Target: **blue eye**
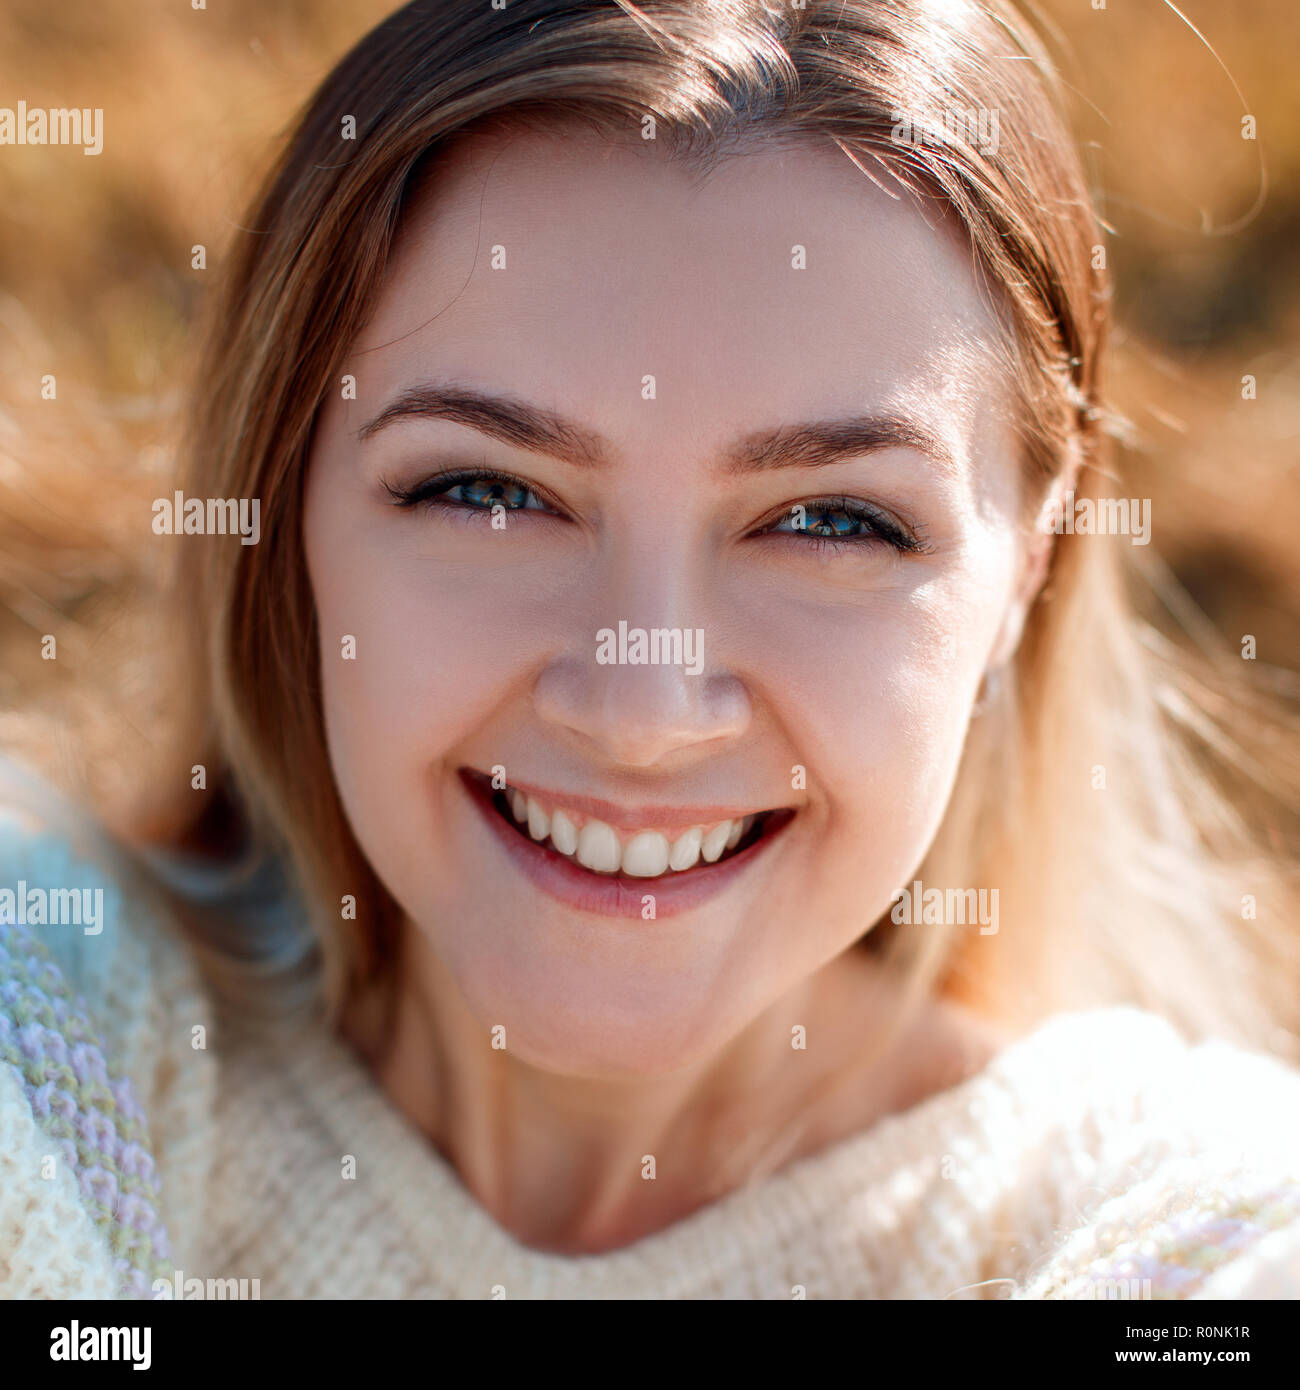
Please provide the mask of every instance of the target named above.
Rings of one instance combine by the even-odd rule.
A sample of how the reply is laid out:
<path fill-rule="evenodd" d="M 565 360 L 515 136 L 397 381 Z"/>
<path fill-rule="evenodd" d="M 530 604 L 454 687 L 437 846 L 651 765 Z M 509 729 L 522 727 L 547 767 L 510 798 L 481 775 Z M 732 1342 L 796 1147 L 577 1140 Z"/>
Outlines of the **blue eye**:
<path fill-rule="evenodd" d="M 507 510 L 527 509 L 531 498 L 536 503 L 535 497 L 527 487 L 504 479 L 477 478 L 470 481 L 458 484 L 440 494 L 450 500 L 475 508 L 490 508 L 498 504 L 505 506 Z"/>
<path fill-rule="evenodd" d="M 839 497 L 809 501 L 790 508 L 780 521 L 767 528 L 765 534 L 779 534 L 805 538 L 819 547 L 860 546 L 883 542 L 901 553 L 918 553 L 927 549 L 924 543 L 885 513 L 855 498 Z"/>
<path fill-rule="evenodd" d="M 383 484 L 397 506 L 406 507 L 425 505 L 458 508 L 471 511 L 490 511 L 499 505 L 507 511 L 536 510 L 554 514 L 527 484 L 511 475 L 487 470 L 460 470 L 432 476 L 406 490 L 387 483 Z"/>
<path fill-rule="evenodd" d="M 787 508 L 782 517 L 757 534 L 789 536 L 816 550 L 849 551 L 883 543 L 901 554 L 928 552 L 931 548 L 918 536 L 879 509 L 856 498 L 840 497 L 813 500 Z M 406 489 L 385 482 L 383 486 L 397 506 L 408 509 L 422 506 L 462 513 L 487 513 L 499 506 L 510 512 L 534 511 L 550 516 L 562 515 L 540 498 L 528 483 L 509 474 L 487 469 L 468 469 L 435 474 Z"/>

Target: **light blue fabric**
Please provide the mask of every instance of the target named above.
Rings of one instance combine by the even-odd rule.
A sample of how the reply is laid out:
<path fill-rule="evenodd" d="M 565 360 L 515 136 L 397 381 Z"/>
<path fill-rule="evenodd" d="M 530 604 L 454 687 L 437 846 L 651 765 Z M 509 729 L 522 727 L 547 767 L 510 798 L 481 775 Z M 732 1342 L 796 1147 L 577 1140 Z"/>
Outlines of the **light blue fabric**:
<path fill-rule="evenodd" d="M 255 846 L 235 859 L 223 861 L 179 851 L 136 848 L 128 855 L 91 815 L 25 765 L 0 754 L 0 889 L 16 891 L 20 881 L 42 890 L 103 888 L 103 930 L 89 937 L 77 925 L 33 927 L 67 978 L 90 998 L 98 996 L 111 971 L 123 909 L 163 930 L 158 914 L 166 910 L 156 891 L 159 884 L 209 913 L 212 930 L 221 935 L 221 948 L 231 956 L 255 962 L 268 942 L 282 941 L 286 932 L 297 937 L 303 956 L 314 948 L 305 913 L 275 855 Z"/>
<path fill-rule="evenodd" d="M 99 997 L 109 976 L 120 937 L 123 906 L 123 881 L 130 867 L 91 817 L 21 764 L 9 758 L 0 758 L 0 888 L 17 892 L 20 883 L 48 893 L 61 889 L 103 889 L 103 910 L 98 933 L 90 936 L 78 925 L 34 924 L 29 926 L 72 986 L 92 999 Z"/>
<path fill-rule="evenodd" d="M 160 1186 L 144 1114 L 132 1083 L 104 1039 L 103 1009 L 108 979 L 121 946 L 125 912 L 144 919 L 148 906 L 125 901 L 133 870 L 88 816 L 26 769 L 6 758 L 0 768 L 0 895 L 11 894 L 24 905 L 11 913 L 0 908 L 0 1063 L 22 1087 L 35 1122 L 48 1138 L 50 1161 L 61 1162 L 76 1180 L 81 1200 L 108 1245 L 123 1297 L 154 1297 L 154 1280 L 165 1279 L 174 1263 L 161 1213 Z M 27 909 L 44 898 L 47 918 L 58 916 L 56 894 L 86 890 L 102 895 L 94 921 L 22 921 Z"/>

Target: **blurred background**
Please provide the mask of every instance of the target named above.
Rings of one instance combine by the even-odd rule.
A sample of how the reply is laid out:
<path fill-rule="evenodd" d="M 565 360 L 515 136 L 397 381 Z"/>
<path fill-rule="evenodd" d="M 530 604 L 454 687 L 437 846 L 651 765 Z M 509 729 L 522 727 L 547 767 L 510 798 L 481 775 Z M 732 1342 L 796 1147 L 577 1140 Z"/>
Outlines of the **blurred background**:
<path fill-rule="evenodd" d="M 186 0 L 0 0 L 0 105 L 103 107 L 106 148 L 97 158 L 71 147 L 0 148 L 0 742 L 34 691 L 49 715 L 87 673 L 113 668 L 121 637 L 150 624 L 147 596 L 161 547 L 141 544 L 152 498 L 162 494 L 197 303 L 255 183 L 304 100 L 351 43 L 397 5 L 393 0 L 212 0 L 199 12 Z M 1152 498 L 1153 543 L 1142 557 L 1177 640 L 1202 645 L 1256 636 L 1261 677 L 1294 694 L 1300 658 L 1300 197 L 1300 7 L 1295 0 L 1179 0 L 1183 18 L 1161 0 L 1043 0 L 1036 5 L 1072 94 L 1072 119 L 1092 175 L 1116 279 L 1119 328 L 1109 380 L 1112 403 L 1133 425 L 1122 463 L 1125 496 Z M 126 701 L 147 701 L 147 670 L 121 674 Z M 58 662 L 41 661 L 41 635 L 59 631 Z M 192 247 L 206 246 L 209 271 L 191 268 Z M 41 400 L 41 378 L 54 373 L 58 399 Z M 1257 140 L 1242 139 L 1242 115 L 1255 117 Z M 1256 399 L 1242 399 L 1242 377 L 1254 376 Z"/>

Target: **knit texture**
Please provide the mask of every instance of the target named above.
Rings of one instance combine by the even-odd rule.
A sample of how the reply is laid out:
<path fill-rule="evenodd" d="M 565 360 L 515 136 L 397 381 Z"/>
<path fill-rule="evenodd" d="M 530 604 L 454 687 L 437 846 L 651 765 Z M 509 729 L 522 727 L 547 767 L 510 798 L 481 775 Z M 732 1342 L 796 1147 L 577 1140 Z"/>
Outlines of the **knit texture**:
<path fill-rule="evenodd" d="M 38 814 L 0 814 L 0 887 L 105 888 L 104 929 L 0 923 L 0 1297 L 151 1297 L 200 1281 L 242 1281 L 261 1298 L 844 1298 L 1187 1299 L 1300 1297 L 1300 1074 L 1218 1040 L 1191 1045 L 1166 1021 L 1128 1006 L 1061 1014 L 1005 1048 L 977 1075 L 618 1251 L 577 1257 L 534 1251 L 509 1236 L 467 1192 L 454 1169 L 389 1101 L 352 1050 L 317 1021 L 255 1034 L 236 1013 L 211 1002 L 157 899 L 89 824 L 47 794 Z"/>
<path fill-rule="evenodd" d="M 112 1252 L 114 1273 L 122 1291 L 139 1298 L 149 1295 L 153 1277 L 167 1277 L 171 1266 L 170 1252 L 158 1209 L 158 1183 L 143 1116 L 129 1080 L 111 1075 L 87 1014 L 70 1000 L 64 979 L 40 943 L 16 923 L 0 925 L 0 1062 L 23 1089 L 32 1116 L 55 1152 L 43 1160 L 43 1177 L 49 1180 L 60 1156 L 77 1181 L 80 1200 Z"/>

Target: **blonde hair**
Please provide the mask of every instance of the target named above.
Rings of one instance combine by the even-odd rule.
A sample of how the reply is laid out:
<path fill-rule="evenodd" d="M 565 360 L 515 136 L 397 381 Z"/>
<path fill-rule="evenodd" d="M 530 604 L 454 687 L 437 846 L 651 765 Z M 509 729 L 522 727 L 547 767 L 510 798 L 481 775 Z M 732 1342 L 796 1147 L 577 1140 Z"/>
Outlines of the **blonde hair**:
<path fill-rule="evenodd" d="M 177 549 L 174 647 L 181 657 L 163 687 L 170 740 L 117 824 L 125 838 L 174 843 L 210 841 L 225 812 L 283 855 L 313 920 L 327 1006 L 336 1018 L 354 989 L 384 979 L 394 959 L 400 914 L 353 839 L 333 782 L 321 715 L 318 638 L 301 542 L 301 490 L 316 416 L 373 301 L 404 215 L 453 139 L 472 130 L 581 126 L 617 139 L 639 139 L 649 117 L 664 154 L 702 169 L 755 139 L 836 145 L 870 177 L 953 213 L 1008 329 L 1007 362 L 1019 393 L 1027 527 L 1051 485 L 1070 478 L 1077 500 L 1119 495 L 1101 372 L 1111 300 L 1086 180 L 1063 120 L 1053 65 L 1035 34 L 1003 0 L 809 0 L 805 8 L 746 0 L 589 6 L 516 0 L 505 10 L 419 1 L 384 20 L 343 59 L 312 99 L 238 233 L 208 315 L 179 487 L 188 495 L 260 498 L 264 543 L 247 547 L 193 539 Z M 911 995 L 940 991 L 1019 1029 L 1059 1009 L 1125 999 L 1165 1013 L 1192 1033 L 1222 1032 L 1253 1045 L 1290 1051 L 1298 1006 L 1289 987 L 1297 926 L 1292 819 L 1299 781 L 1292 719 L 1245 679 L 1232 653 L 1194 659 L 1162 640 L 1134 606 L 1150 576 L 1136 573 L 1137 549 L 1115 536 L 1061 535 L 1011 668 L 972 728 L 946 819 L 916 876 L 926 883 L 998 888 L 999 931 L 864 922 L 864 944 L 905 977 Z M 247 999 L 248 979 L 287 980 L 308 955 L 301 935 L 230 948 L 227 924 L 189 916 L 193 937 L 214 980 Z M 954 134 L 952 112 L 1000 114 L 996 143 Z M 190 767 L 208 767 L 207 795 L 191 790 Z M 339 916 L 345 893 L 359 904 L 355 922 Z"/>

